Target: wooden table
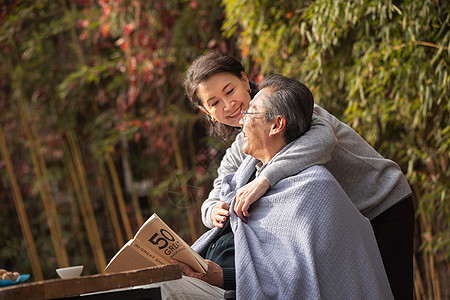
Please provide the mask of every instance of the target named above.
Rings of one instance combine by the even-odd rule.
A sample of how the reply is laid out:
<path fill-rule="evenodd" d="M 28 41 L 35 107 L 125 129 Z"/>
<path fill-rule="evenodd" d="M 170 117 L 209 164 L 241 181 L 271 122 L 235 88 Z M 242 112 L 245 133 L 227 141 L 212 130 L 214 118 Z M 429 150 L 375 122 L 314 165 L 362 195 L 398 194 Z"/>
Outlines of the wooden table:
<path fill-rule="evenodd" d="M 101 274 L 85 276 L 69 279 L 53 279 L 28 283 L 24 283 L 12 286 L 0 288 L 0 300 L 21 299 L 33 300 L 66 298 L 89 293 L 100 292 L 141 285 L 165 281 L 178 279 L 182 277 L 182 273 L 181 268 L 177 265 L 167 265 L 137 270 L 106 274 Z"/>

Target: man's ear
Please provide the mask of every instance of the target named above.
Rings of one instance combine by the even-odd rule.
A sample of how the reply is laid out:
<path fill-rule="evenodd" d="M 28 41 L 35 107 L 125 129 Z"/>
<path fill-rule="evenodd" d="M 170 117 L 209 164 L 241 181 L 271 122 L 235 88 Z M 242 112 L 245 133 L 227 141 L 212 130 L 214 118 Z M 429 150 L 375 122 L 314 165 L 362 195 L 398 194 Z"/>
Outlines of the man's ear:
<path fill-rule="evenodd" d="M 286 120 L 283 116 L 279 115 L 277 116 L 272 121 L 272 122 L 270 130 L 269 135 L 272 136 L 279 134 L 284 134 L 284 132 L 286 128 Z"/>

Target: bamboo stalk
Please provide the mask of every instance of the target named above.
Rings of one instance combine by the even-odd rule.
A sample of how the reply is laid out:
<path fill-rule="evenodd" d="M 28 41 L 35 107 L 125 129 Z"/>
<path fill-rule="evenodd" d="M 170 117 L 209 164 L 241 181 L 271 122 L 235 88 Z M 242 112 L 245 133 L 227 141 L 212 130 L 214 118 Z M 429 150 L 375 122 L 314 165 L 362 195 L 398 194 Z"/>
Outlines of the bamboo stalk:
<path fill-rule="evenodd" d="M 65 0 L 60 0 L 61 4 L 64 9 L 64 13 L 66 17 L 70 22 L 70 31 L 71 37 L 73 42 L 72 43 L 74 50 L 78 58 L 79 62 L 84 66 L 85 62 L 82 49 L 75 29 L 76 27 L 74 21 L 71 16 L 71 12 L 68 7 L 68 5 Z"/>
<path fill-rule="evenodd" d="M 108 166 L 111 173 L 111 177 L 113 182 L 113 185 L 115 190 L 120 213 L 122 218 L 122 222 L 125 230 L 126 235 L 128 240 L 132 238 L 132 232 L 129 220 L 126 209 L 125 203 L 122 192 L 118 175 L 110 154 L 106 154 L 105 157 Z"/>
<path fill-rule="evenodd" d="M 115 237 L 117 244 L 118 249 L 120 249 L 124 243 L 121 231 L 118 217 L 116 209 L 114 204 L 114 200 L 105 167 L 103 163 L 99 163 L 99 168 L 102 179 L 102 181 L 104 188 L 106 201 L 106 205 L 108 209 L 111 222 L 113 226 Z"/>
<path fill-rule="evenodd" d="M 133 175 L 132 173 L 128 156 L 129 148 L 127 143 L 125 139 L 122 136 L 121 142 L 124 150 L 122 154 L 122 157 L 123 165 L 125 173 L 126 185 L 129 187 L 132 198 L 132 202 L 134 207 L 138 228 L 144 223 L 142 213 L 136 189 L 134 184 Z"/>
<path fill-rule="evenodd" d="M 156 202 L 153 196 L 152 191 L 153 187 L 154 187 L 153 183 L 153 179 L 151 177 L 150 182 L 150 183 L 146 191 L 147 202 L 149 209 L 150 212 L 153 211 L 155 206 L 156 206 Z"/>
<path fill-rule="evenodd" d="M 428 256 L 428 258 L 430 261 L 429 265 L 430 263 L 431 277 L 432 277 L 431 280 L 433 284 L 433 289 L 434 299 L 436 300 L 440 300 L 441 298 L 440 290 L 439 277 L 436 271 L 434 258 L 433 253 L 429 253 Z"/>
<path fill-rule="evenodd" d="M 433 291 L 432 276 L 431 271 L 430 260 L 426 259 L 426 255 L 424 252 L 423 258 L 426 276 L 427 281 L 427 285 L 428 299 L 434 299 L 433 296 Z M 420 218 L 421 228 L 426 228 L 425 231 L 427 231 L 428 227 L 426 223 L 426 217 L 424 214 L 423 210 L 420 210 Z"/>
<path fill-rule="evenodd" d="M 150 211 L 156 210 L 154 209 L 157 208 L 158 204 L 157 200 L 152 194 L 151 186 L 147 191 L 147 199 Z"/>
<path fill-rule="evenodd" d="M 196 159 L 195 147 L 195 143 L 193 135 L 194 131 L 194 127 L 200 116 L 201 115 L 197 114 L 189 121 L 188 130 L 188 135 L 187 133 L 189 150 L 190 155 L 189 156 L 191 159 L 191 168 L 196 168 L 197 164 Z M 198 200 L 203 198 L 202 197 L 202 193 L 203 193 L 202 189 L 197 189 L 196 196 L 194 204 L 194 208 L 198 211 L 200 210 L 198 206 L 199 206 Z"/>
<path fill-rule="evenodd" d="M 87 232 L 90 232 L 90 224 L 87 220 L 87 214 L 85 205 L 82 199 L 83 199 L 82 195 L 80 191 L 80 184 L 74 167 L 73 162 L 70 158 L 71 156 L 70 151 L 68 148 L 67 144 L 64 144 L 64 148 L 66 155 L 65 164 L 67 169 L 70 176 L 71 181 L 73 189 L 75 201 L 71 201 L 71 205 L 73 212 L 74 218 L 76 218 L 79 227 L 81 222 L 80 222 L 78 214 L 81 212 L 83 222 Z M 77 234 L 77 238 L 81 248 L 81 252 L 83 257 L 87 259 L 87 250 L 82 235 Z"/>
<path fill-rule="evenodd" d="M 33 138 L 32 131 L 28 123 L 20 95 L 18 98 L 19 109 L 24 127 L 30 146 L 30 151 L 36 177 L 42 181 L 39 185 L 40 194 L 43 202 L 47 220 L 49 227 L 54 249 L 58 264 L 58 266 L 63 267 L 69 266 L 68 258 L 66 249 L 62 239 L 62 235 L 57 217 L 57 211 L 47 179 L 44 179 L 42 174 L 46 174 L 46 169 L 45 162 L 42 157 L 38 155 L 38 149 L 40 149 L 39 142 Z"/>
<path fill-rule="evenodd" d="M 72 155 L 74 160 L 74 164 L 77 175 L 80 182 L 82 197 L 86 206 L 87 219 L 91 229 L 88 233 L 94 255 L 96 265 L 98 273 L 104 273 L 104 269 L 106 266 L 106 261 L 104 253 L 103 246 L 101 241 L 95 216 L 91 200 L 87 186 L 87 178 L 82 160 L 80 151 L 77 140 L 75 134 L 71 131 L 67 131 L 67 138 L 69 142 L 69 145 L 72 151 Z"/>
<path fill-rule="evenodd" d="M 434 299 L 433 296 L 433 286 L 431 281 L 431 277 L 430 270 L 429 260 L 426 259 L 426 255 L 423 255 L 423 259 L 425 270 L 426 277 L 427 281 L 427 299 Z"/>
<path fill-rule="evenodd" d="M 177 168 L 180 170 L 184 170 L 184 167 L 181 152 L 179 145 L 178 140 L 175 134 L 175 130 L 173 130 L 172 133 L 172 139 L 174 148 L 174 152 L 176 161 Z M 198 237 L 193 214 L 186 212 L 188 216 L 188 222 L 190 230 L 191 237 L 194 242 Z M 181 187 L 183 195 L 186 197 L 186 207 L 190 208 L 189 197 L 189 192 L 186 185 L 182 183 Z"/>
<path fill-rule="evenodd" d="M 432 253 L 426 254 L 424 252 L 424 263 L 426 275 L 427 283 L 428 299 L 435 299 L 440 300 L 440 290 L 438 274 L 436 272 L 434 259 Z M 425 213 L 423 209 L 420 209 L 420 216 L 419 220 L 421 225 L 420 228 L 423 228 L 425 232 L 429 232 L 431 236 L 432 226 Z M 418 199 L 422 199 L 420 193 L 416 186 L 414 186 L 414 190 Z"/>
<path fill-rule="evenodd" d="M 417 265 L 417 260 L 415 254 L 413 257 L 414 281 L 414 283 L 415 295 L 417 300 L 421 300 L 424 297 L 425 293 L 421 276 L 420 271 Z"/>
<path fill-rule="evenodd" d="M 200 117 L 201 116 L 197 114 L 191 119 L 188 125 L 188 133 L 187 131 L 188 141 L 189 151 L 190 155 L 189 156 L 191 159 L 191 166 L 194 167 L 196 166 L 195 155 L 195 144 L 193 136 L 194 128 L 194 127 L 196 123 Z"/>
<path fill-rule="evenodd" d="M 90 257 L 88 256 L 88 252 L 86 247 L 82 233 L 82 228 L 81 221 L 79 215 L 79 209 L 76 200 L 71 200 L 70 202 L 72 218 L 73 220 L 73 225 L 75 229 L 75 236 L 77 240 L 78 244 L 78 248 L 77 252 L 81 253 L 82 261 L 89 261 Z"/>
<path fill-rule="evenodd" d="M 13 197 L 21 228 L 22 233 L 25 238 L 26 247 L 29 259 L 30 259 L 34 280 L 43 280 L 43 275 L 32 234 L 28 220 L 27 214 L 25 208 L 20 190 L 14 170 L 9 152 L 7 148 L 6 141 L 2 128 L 0 123 L 0 147 L 6 164 L 7 172 L 9 176 L 11 185 L 13 192 Z"/>
<path fill-rule="evenodd" d="M 78 201 L 80 211 L 83 218 L 83 223 L 84 221 L 86 231 L 88 232 L 88 236 L 89 236 L 89 232 L 92 232 L 91 228 L 92 224 L 89 221 L 86 205 L 85 201 L 83 200 L 83 196 L 81 190 L 81 185 L 79 181 L 78 176 L 75 169 L 74 163 L 71 159 L 67 159 L 67 167 L 68 167 L 71 178 L 75 193 L 77 197 L 76 198 Z M 69 157 L 71 156 L 70 151 L 69 153 Z"/>

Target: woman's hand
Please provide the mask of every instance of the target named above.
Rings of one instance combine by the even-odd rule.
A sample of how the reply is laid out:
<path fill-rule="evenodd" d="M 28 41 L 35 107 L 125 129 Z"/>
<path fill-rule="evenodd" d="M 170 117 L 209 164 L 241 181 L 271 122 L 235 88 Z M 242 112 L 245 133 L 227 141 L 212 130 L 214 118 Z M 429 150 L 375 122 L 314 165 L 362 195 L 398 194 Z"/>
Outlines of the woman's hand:
<path fill-rule="evenodd" d="M 237 191 L 236 195 L 236 199 L 234 207 L 234 211 L 241 220 L 246 223 L 246 218 L 251 216 L 248 212 L 249 207 L 262 196 L 266 193 L 270 186 L 269 182 L 267 180 L 264 176 L 259 176 L 252 181 L 242 187 Z"/>
<path fill-rule="evenodd" d="M 230 214 L 229 210 L 230 208 L 229 204 L 228 204 L 223 201 L 219 201 L 212 210 L 211 213 L 211 218 L 213 222 L 213 225 L 216 227 L 222 228 L 226 219 Z"/>
<path fill-rule="evenodd" d="M 189 266 L 179 261 L 175 260 L 171 260 L 171 263 L 177 264 L 181 266 L 183 273 L 187 276 L 199 279 L 204 281 L 212 285 L 223 288 L 223 271 L 221 267 L 212 261 L 208 260 L 204 260 L 208 263 L 208 270 L 206 274 L 200 273 L 195 271 Z"/>

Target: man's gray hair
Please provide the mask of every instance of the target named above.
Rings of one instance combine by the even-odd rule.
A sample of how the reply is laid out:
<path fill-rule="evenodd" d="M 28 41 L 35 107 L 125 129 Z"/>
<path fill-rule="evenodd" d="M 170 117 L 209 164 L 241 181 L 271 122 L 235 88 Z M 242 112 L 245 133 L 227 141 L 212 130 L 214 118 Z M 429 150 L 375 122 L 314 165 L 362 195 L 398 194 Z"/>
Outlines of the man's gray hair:
<path fill-rule="evenodd" d="M 312 121 L 312 117 L 314 105 L 314 98 L 309 88 L 299 81 L 277 74 L 267 76 L 261 81 L 260 90 L 265 89 L 269 93 L 266 103 L 266 110 L 268 113 L 265 118 L 270 121 L 278 115 L 283 116 L 286 120 L 285 140 L 286 144 L 303 135 L 310 128 Z"/>

